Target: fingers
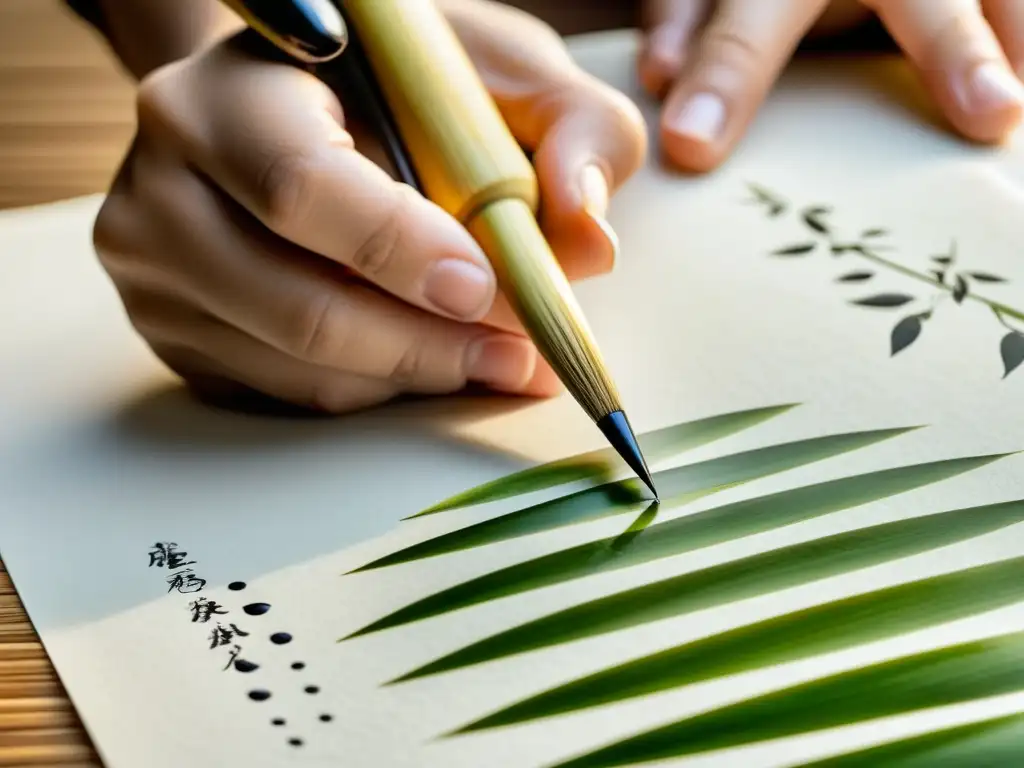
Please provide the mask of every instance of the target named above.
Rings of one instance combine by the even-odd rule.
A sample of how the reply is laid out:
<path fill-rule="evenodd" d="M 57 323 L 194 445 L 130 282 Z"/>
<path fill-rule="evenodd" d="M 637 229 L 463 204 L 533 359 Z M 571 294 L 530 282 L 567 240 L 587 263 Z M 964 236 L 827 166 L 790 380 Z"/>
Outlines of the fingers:
<path fill-rule="evenodd" d="M 143 86 L 140 95 L 140 121 L 150 133 L 164 136 L 166 145 L 175 144 L 187 163 L 197 168 L 278 236 L 353 270 L 386 291 L 422 309 L 463 321 L 477 321 L 487 313 L 497 292 L 494 274 L 483 252 L 464 228 L 439 208 L 404 186 L 395 183 L 381 168 L 353 150 L 352 139 L 342 126 L 339 106 L 325 84 L 294 68 L 254 60 L 229 45 L 205 54 L 211 61 L 170 68 Z"/>
<path fill-rule="evenodd" d="M 608 271 L 612 267 L 616 250 L 603 221 L 612 193 L 642 165 L 647 151 L 647 132 L 638 108 L 626 97 L 577 67 L 558 35 L 535 18 L 501 4 L 447 0 L 442 5 L 449 20 L 470 55 L 516 138 L 531 151 L 541 190 L 541 224 L 569 279 L 578 279 Z"/>
<path fill-rule="evenodd" d="M 144 196 L 150 216 L 147 228 L 151 235 L 174 243 L 175 261 L 172 279 L 159 263 L 130 260 L 124 265 L 108 258 L 107 269 L 124 284 L 141 288 L 142 299 L 125 298 L 134 320 L 146 338 L 165 344 L 205 344 L 208 338 L 247 336 L 302 364 L 386 382 L 395 391 L 438 394 L 459 391 L 470 381 L 507 393 L 539 394 L 529 389 L 538 365 L 538 354 L 527 338 L 439 317 L 350 279 L 335 266 L 253 225 L 241 212 L 185 171 L 162 168 L 152 162 L 139 165 L 149 175 L 136 171 L 136 196 Z M 187 304 L 201 309 L 208 321 L 182 309 Z M 265 378 L 250 370 L 245 381 Z M 232 328 L 234 334 L 215 330 L 221 325 Z M 147 281 L 145 270 L 157 273 Z"/>
<path fill-rule="evenodd" d="M 1009 61 L 1019 78 L 1024 79 L 1024 2 L 1020 0 L 983 0 L 983 9 L 987 18 L 1000 42 Z"/>
<path fill-rule="evenodd" d="M 203 325 L 202 348 L 158 341 L 152 342 L 153 350 L 170 368 L 205 392 L 225 390 L 235 394 L 241 386 L 301 407 L 334 414 L 351 412 L 383 403 L 400 393 L 391 382 L 366 378 L 293 359 L 279 351 L 225 325 L 209 323 Z"/>
<path fill-rule="evenodd" d="M 682 75 L 666 99 L 661 118 L 661 138 L 664 151 L 670 161 L 687 170 L 708 171 L 720 164 L 741 138 L 772 85 L 800 41 L 824 8 L 828 0 L 778 0 L 770 3 L 745 0 L 721 0 L 685 66 Z"/>
<path fill-rule="evenodd" d="M 691 52 L 697 30 L 705 22 L 712 5 L 710 0 L 649 0 L 645 7 L 645 26 L 647 30 L 639 62 L 639 74 L 642 85 L 653 97 L 660 98 L 666 94 L 669 88 L 682 74 L 684 63 Z"/>
<path fill-rule="evenodd" d="M 979 0 L 870 0 L 869 4 L 878 14 L 916 67 L 925 83 L 953 125 L 967 137 L 983 142 L 995 142 L 1002 139 L 1019 124 L 1024 108 L 1024 86 L 1013 72 L 996 35 L 984 16 Z M 986 3 L 985 10 L 993 12 L 1004 35 L 1019 35 L 1022 12 L 1019 3 Z"/>

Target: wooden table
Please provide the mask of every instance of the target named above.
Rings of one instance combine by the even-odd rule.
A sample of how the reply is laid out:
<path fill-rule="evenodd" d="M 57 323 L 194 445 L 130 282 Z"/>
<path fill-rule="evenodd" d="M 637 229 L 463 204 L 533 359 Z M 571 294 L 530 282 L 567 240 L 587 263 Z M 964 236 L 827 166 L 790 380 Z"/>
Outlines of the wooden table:
<path fill-rule="evenodd" d="M 133 131 L 132 86 L 119 72 L 97 36 L 67 13 L 57 0 L 0 0 L 0 209 L 44 203 L 105 190 L 122 156 Z M 0 563 L 0 766 L 101 766 L 99 761 Z"/>

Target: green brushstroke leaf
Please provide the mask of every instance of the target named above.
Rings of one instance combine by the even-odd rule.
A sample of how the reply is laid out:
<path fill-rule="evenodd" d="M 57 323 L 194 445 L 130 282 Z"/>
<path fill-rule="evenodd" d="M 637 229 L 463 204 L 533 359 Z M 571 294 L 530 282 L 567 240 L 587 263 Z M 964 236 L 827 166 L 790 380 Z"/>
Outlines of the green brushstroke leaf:
<path fill-rule="evenodd" d="M 356 571 L 364 571 L 486 545 L 573 524 L 638 510 L 650 503 L 639 480 L 632 479 L 587 489 L 481 522 L 413 545 L 363 566 Z M 825 436 L 765 447 L 657 472 L 653 476 L 664 504 L 689 501 L 725 488 L 845 453 L 905 433 L 908 429 L 892 429 Z"/>
<path fill-rule="evenodd" d="M 610 768 L 686 756 L 836 727 L 1024 690 L 1024 633 L 1015 633 L 905 657 L 828 677 L 744 701 L 638 735 L 580 757 L 559 764 L 554 768 Z M 980 765 L 972 760 L 967 765 Z"/>
<path fill-rule="evenodd" d="M 684 574 L 580 604 L 488 637 L 407 673 L 393 682 L 424 677 L 555 645 L 588 638 L 801 585 L 949 545 L 1024 521 L 1024 500 L 1001 504 L 949 511 L 841 533 Z"/>
<path fill-rule="evenodd" d="M 804 768 L 933 768 L 1017 768 L 1024 764 L 1024 714 L 1015 714 L 951 728 L 804 765 Z"/>
<path fill-rule="evenodd" d="M 480 485 L 451 497 L 407 519 L 490 502 L 547 489 L 572 482 L 593 479 L 607 481 L 623 464 L 614 450 L 606 448 L 526 469 Z M 638 441 L 649 463 L 660 461 L 756 426 L 794 408 L 796 404 L 785 404 L 718 415 L 657 430 L 639 436 Z"/>
<path fill-rule="evenodd" d="M 643 533 L 600 539 L 497 570 L 426 597 L 404 608 L 406 621 L 450 612 L 461 608 L 575 579 L 658 560 L 741 538 L 892 496 L 953 477 L 998 460 L 1003 456 L 984 456 L 948 460 L 879 471 L 788 490 L 757 498 L 732 503 L 650 526 Z"/>
<path fill-rule="evenodd" d="M 883 640 L 1024 601 L 1024 557 L 904 584 L 783 615 L 661 651 L 594 674 L 524 700 L 461 728 L 458 733 L 509 725 L 647 695 L 700 682 Z"/>

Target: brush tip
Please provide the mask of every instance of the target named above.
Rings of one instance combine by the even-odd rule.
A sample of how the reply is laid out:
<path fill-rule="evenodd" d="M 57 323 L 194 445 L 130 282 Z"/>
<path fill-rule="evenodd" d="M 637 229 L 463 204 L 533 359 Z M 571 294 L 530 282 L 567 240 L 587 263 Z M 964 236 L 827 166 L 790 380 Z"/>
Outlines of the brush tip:
<path fill-rule="evenodd" d="M 597 425 L 612 446 L 639 478 L 651 491 L 656 501 L 660 503 L 660 497 L 655 487 L 653 480 L 634 432 L 624 412 L 619 410 L 610 413 L 599 420 Z"/>

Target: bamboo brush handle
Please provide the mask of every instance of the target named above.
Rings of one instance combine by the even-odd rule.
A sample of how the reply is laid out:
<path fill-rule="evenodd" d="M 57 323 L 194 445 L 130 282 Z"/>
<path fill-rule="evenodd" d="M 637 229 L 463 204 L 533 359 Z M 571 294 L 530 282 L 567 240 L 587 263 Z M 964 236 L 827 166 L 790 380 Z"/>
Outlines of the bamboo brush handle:
<path fill-rule="evenodd" d="M 509 130 L 455 34 L 433 0 L 343 0 L 347 15 L 357 32 L 407 146 L 426 195 L 466 226 L 487 204 L 515 197 L 525 202 L 535 214 L 538 202 L 538 187 L 532 165 Z"/>

